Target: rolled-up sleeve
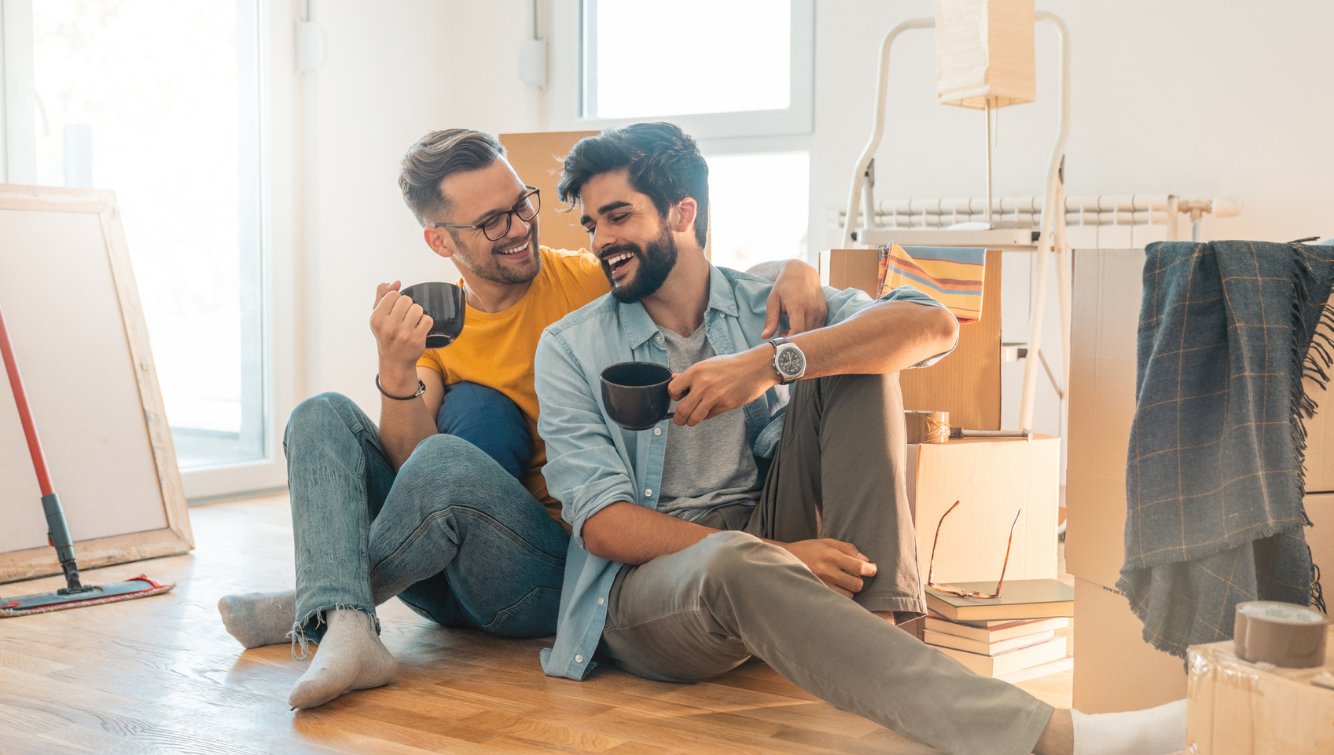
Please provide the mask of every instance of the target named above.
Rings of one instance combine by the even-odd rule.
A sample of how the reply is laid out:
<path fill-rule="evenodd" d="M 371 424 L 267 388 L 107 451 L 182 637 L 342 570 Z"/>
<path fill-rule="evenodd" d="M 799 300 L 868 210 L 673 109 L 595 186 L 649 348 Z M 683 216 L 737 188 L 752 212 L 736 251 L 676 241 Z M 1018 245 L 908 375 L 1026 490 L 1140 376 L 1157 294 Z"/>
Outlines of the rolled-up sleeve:
<path fill-rule="evenodd" d="M 617 501 L 637 502 L 630 470 L 614 445 L 599 405 L 572 352 L 560 335 L 549 330 L 542 335 L 535 355 L 535 386 L 540 406 L 538 430 L 546 445 L 547 461 L 543 471 L 550 493 L 562 503 L 563 518 L 573 529 L 573 536 L 582 548 L 582 528 L 587 519 Z"/>
<path fill-rule="evenodd" d="M 935 307 L 950 311 L 944 305 L 927 294 L 911 286 L 903 285 L 889 291 L 877 300 L 873 300 L 863 291 L 853 288 L 840 290 L 825 286 L 828 313 L 828 325 L 834 325 L 844 321 L 871 305 L 883 302 L 903 302 Z M 912 369 L 931 366 L 953 351 L 958 346 L 958 320 L 951 312 L 956 321 L 956 340 L 950 349 L 913 365 Z"/>

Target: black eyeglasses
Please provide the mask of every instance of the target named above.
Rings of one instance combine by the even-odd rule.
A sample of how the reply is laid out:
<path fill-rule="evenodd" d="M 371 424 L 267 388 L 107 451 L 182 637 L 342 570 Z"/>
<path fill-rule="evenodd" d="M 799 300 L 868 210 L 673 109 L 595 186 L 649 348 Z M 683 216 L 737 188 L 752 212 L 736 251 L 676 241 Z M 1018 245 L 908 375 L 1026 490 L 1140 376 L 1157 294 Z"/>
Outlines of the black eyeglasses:
<path fill-rule="evenodd" d="M 498 213 L 478 224 L 468 225 L 461 225 L 441 223 L 435 224 L 431 227 L 467 230 L 480 230 L 488 240 L 495 241 L 503 239 L 510 231 L 513 217 L 517 216 L 522 222 L 530 222 L 536 217 L 540 209 L 540 189 L 526 185 L 527 191 L 510 210 Z"/>

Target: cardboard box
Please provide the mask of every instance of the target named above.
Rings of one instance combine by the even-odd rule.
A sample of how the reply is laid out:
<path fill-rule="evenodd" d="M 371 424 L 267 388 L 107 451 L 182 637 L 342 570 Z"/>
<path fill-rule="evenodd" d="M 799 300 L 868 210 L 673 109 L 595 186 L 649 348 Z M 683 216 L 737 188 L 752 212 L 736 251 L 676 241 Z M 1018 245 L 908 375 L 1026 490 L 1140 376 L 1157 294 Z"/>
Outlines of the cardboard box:
<path fill-rule="evenodd" d="M 1125 478 L 1129 435 L 1134 414 L 1138 324 L 1142 285 L 1143 252 L 1138 250 L 1076 250 L 1074 259 L 1070 390 L 1067 438 L 1066 501 L 1068 521 L 1066 539 L 1066 568 L 1069 573 L 1102 586 L 1114 587 L 1124 560 L 1124 531 L 1126 511 Z"/>
<path fill-rule="evenodd" d="M 1106 713 L 1149 708 L 1186 697 L 1186 673 L 1182 659 L 1156 650 L 1142 639 L 1142 624 L 1132 611 L 1126 598 L 1114 590 L 1077 577 L 1075 583 L 1075 609 L 1073 707 L 1085 713 Z"/>
<path fill-rule="evenodd" d="M 1001 292 L 1000 251 L 987 251 L 982 313 L 980 321 L 961 326 L 959 344 L 953 352 L 931 367 L 900 372 L 900 379 L 906 409 L 914 409 L 950 412 L 951 426 L 971 429 L 1000 430 L 1001 384 L 1000 374 Z M 859 288 L 874 297 L 878 282 L 878 249 L 832 249 L 820 253 L 820 272 L 823 283 L 838 288 Z"/>
<path fill-rule="evenodd" d="M 1315 564 L 1320 567 L 1323 575 L 1327 575 L 1323 581 L 1327 596 L 1334 595 L 1334 493 L 1321 493 L 1305 495 L 1303 501 L 1308 517 L 1312 522 L 1312 527 L 1305 528 L 1304 532 Z"/>
<path fill-rule="evenodd" d="M 1015 527 L 1006 580 L 1057 577 L 1057 530 L 1059 438 L 1038 435 L 1030 441 L 1023 438 L 960 439 L 941 444 L 909 445 L 907 471 L 908 496 L 915 523 L 921 579 L 926 580 L 933 541 L 939 520 L 956 500 L 962 504 L 944 522 L 936 555 L 935 579 L 943 583 L 994 581 L 1000 577 L 1010 530 L 1019 509 L 1024 510 Z"/>
<path fill-rule="evenodd" d="M 1316 415 L 1306 421 L 1307 436 L 1305 489 L 1309 493 L 1334 492 L 1334 394 L 1319 388 L 1311 378 L 1304 380 L 1307 394 L 1316 401 L 1319 408 Z"/>
<path fill-rule="evenodd" d="M 1334 751 L 1334 690 L 1314 685 L 1310 680 L 1323 673 L 1334 674 L 1334 653 L 1328 653 L 1324 668 L 1302 669 L 1263 668 L 1237 659 L 1231 640 L 1189 648 L 1188 654 L 1190 676 L 1188 702 L 1187 740 L 1189 752 L 1202 755 L 1326 755 Z M 1334 626 L 1327 646 L 1334 649 Z"/>
<path fill-rule="evenodd" d="M 541 190 L 541 208 L 539 212 L 540 232 L 540 243 L 552 248 L 573 250 L 586 249 L 589 243 L 588 234 L 579 223 L 579 212 L 561 212 L 562 206 L 556 191 L 564 158 L 576 142 L 586 137 L 596 135 L 598 131 L 573 131 L 567 132 L 524 133 L 501 134 L 498 138 L 507 151 L 509 162 L 523 182 Z"/>

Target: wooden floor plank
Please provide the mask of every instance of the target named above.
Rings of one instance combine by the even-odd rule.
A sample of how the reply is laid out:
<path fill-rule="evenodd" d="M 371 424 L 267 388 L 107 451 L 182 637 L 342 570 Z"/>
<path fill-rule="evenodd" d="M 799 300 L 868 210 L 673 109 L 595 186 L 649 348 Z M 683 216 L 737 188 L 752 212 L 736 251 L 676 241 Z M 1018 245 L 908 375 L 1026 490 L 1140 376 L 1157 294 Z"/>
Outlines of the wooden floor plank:
<path fill-rule="evenodd" d="M 726 755 L 862 753 L 920 754 L 934 751 L 821 701 L 791 684 L 764 663 L 750 662 L 707 684 L 683 685 L 646 681 L 606 664 L 587 683 L 547 677 L 541 671 L 537 655 L 552 639 L 511 640 L 434 625 L 395 600 L 379 608 L 383 641 L 400 663 L 399 679 L 388 687 L 349 694 L 310 712 L 289 711 L 287 692 L 308 666 L 293 660 L 289 643 L 244 651 L 223 629 L 215 605 L 227 593 L 291 589 L 293 550 L 286 496 L 199 506 L 190 511 L 198 548 L 192 554 L 85 571 L 85 581 L 99 585 L 143 574 L 178 586 L 168 595 L 0 621 L 0 751 L 7 755 L 152 755 L 182 752 L 235 755 L 356 753 L 493 755 L 497 753 L 566 753 L 608 755 L 664 755 L 705 752 Z M 1019 684 L 1052 705 L 1069 705 L 1070 672 Z M 58 576 L 0 586 L 0 595 L 27 594 L 61 587 Z"/>

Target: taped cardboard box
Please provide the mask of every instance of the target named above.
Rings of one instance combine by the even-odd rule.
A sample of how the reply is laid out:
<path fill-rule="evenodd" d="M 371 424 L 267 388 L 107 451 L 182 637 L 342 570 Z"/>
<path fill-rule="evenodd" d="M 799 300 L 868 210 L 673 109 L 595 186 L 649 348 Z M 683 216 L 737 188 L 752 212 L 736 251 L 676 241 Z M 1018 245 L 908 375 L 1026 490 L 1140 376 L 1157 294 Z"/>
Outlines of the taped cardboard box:
<path fill-rule="evenodd" d="M 907 446 L 907 480 L 909 500 L 915 523 L 920 574 L 925 581 L 938 522 L 956 500 L 961 506 L 948 516 L 941 531 L 935 564 L 935 579 L 947 583 L 998 580 L 1004 560 L 1010 529 L 1020 508 L 1023 512 L 1016 525 L 1005 580 L 1055 578 L 1057 574 L 1057 522 L 1060 440 L 1052 436 L 1035 435 L 1031 441 L 1023 438 L 964 438 L 937 444 L 915 444 Z"/>
<path fill-rule="evenodd" d="M 1075 581 L 1075 609 L 1073 706 L 1084 713 L 1101 713 L 1145 709 L 1186 697 L 1186 673 L 1181 659 L 1156 650 L 1142 639 L 1142 624 L 1132 611 L 1126 598 L 1115 590 L 1077 577 Z"/>
<path fill-rule="evenodd" d="M 983 291 L 982 320 L 961 326 L 959 344 L 953 352 L 931 367 L 900 372 L 900 379 L 906 409 L 949 411 L 952 426 L 970 429 L 1000 430 L 1001 385 L 1000 370 L 1000 318 L 1001 274 L 1000 251 L 988 251 L 986 255 L 986 274 Z M 878 285 L 879 255 L 878 249 L 834 249 L 820 252 L 820 272 L 823 284 L 841 289 L 856 288 L 874 296 Z"/>
<path fill-rule="evenodd" d="M 1191 647 L 1188 653 L 1189 678 L 1187 736 L 1189 752 L 1201 755 L 1327 755 L 1334 752 L 1334 690 L 1314 685 L 1311 681 L 1322 674 L 1334 674 L 1334 653 L 1328 654 L 1323 668 L 1286 669 L 1248 663 L 1237 658 L 1231 641 Z M 1334 647 L 1334 627 L 1330 627 L 1327 647 Z"/>

